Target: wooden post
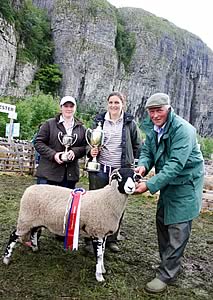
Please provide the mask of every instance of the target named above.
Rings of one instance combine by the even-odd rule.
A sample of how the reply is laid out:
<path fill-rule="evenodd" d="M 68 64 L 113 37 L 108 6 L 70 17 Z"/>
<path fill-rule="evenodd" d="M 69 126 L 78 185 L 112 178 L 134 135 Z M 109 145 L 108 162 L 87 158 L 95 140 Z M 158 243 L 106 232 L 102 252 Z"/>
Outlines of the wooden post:
<path fill-rule="evenodd" d="M 10 146 L 13 138 L 13 122 L 14 118 L 16 121 L 17 117 L 17 113 L 15 112 L 12 112 L 8 113 L 8 118 L 10 118 L 9 128 L 8 141 L 8 142 Z"/>
<path fill-rule="evenodd" d="M 12 141 L 13 136 L 12 138 L 13 130 L 13 119 L 11 118 L 10 120 L 9 127 L 8 142 L 10 146 Z"/>

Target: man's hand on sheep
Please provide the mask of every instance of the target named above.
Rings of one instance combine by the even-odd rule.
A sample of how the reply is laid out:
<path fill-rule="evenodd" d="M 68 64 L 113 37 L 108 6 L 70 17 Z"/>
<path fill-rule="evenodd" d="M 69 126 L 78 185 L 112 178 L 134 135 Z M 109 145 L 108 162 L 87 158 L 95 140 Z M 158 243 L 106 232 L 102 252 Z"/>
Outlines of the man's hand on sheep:
<path fill-rule="evenodd" d="M 146 185 L 146 180 L 139 180 L 136 184 L 135 194 L 136 193 L 143 193 L 147 191 L 148 189 Z M 143 166 L 137 166 L 139 167 L 135 168 L 135 172 L 141 175 L 142 176 L 144 176 L 146 173 L 146 168 Z"/>
<path fill-rule="evenodd" d="M 143 193 L 147 191 L 148 189 L 146 184 L 147 183 L 143 181 L 141 182 L 139 181 L 136 185 L 135 193 Z"/>
<path fill-rule="evenodd" d="M 139 175 L 144 176 L 146 172 L 146 168 L 143 166 L 137 166 L 139 167 L 135 168 L 135 172 L 141 174 Z"/>

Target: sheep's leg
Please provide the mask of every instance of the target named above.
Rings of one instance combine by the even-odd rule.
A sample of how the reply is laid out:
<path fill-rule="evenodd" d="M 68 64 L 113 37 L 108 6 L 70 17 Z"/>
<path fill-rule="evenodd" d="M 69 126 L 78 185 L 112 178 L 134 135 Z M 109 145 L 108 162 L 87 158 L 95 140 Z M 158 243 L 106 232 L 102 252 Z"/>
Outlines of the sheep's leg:
<path fill-rule="evenodd" d="M 9 264 L 12 254 L 12 252 L 15 246 L 19 239 L 19 237 L 16 233 L 16 230 L 14 230 L 11 234 L 9 240 L 9 241 L 6 247 L 3 257 L 3 263 L 7 265 Z"/>
<path fill-rule="evenodd" d="M 104 237 L 102 245 L 102 253 L 103 251 L 101 266 L 102 270 L 102 274 L 105 274 L 106 272 L 104 265 L 104 255 L 105 251 L 106 237 Z"/>
<path fill-rule="evenodd" d="M 39 251 L 38 250 L 38 240 L 41 234 L 41 228 L 39 227 L 36 227 L 32 228 L 30 237 L 31 243 L 31 247 L 33 252 Z"/>
<path fill-rule="evenodd" d="M 103 239 L 92 239 L 93 246 L 96 259 L 96 270 L 95 277 L 96 275 L 96 280 L 100 282 L 104 281 L 104 278 L 102 274 L 103 260 Z"/>

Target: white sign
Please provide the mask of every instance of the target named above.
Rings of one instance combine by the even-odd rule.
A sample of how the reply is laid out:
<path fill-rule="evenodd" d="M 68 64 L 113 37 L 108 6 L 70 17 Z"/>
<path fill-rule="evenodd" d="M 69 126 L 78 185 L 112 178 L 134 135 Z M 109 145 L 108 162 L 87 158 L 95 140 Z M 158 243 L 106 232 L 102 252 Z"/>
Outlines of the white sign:
<path fill-rule="evenodd" d="M 8 114 L 8 118 L 15 120 L 17 119 L 17 113 L 15 112 L 9 112 Z"/>
<path fill-rule="evenodd" d="M 19 137 L 20 131 L 20 123 L 13 123 L 12 126 L 12 137 Z M 6 125 L 6 131 L 5 136 L 8 137 L 9 135 L 10 129 L 10 125 L 8 122 Z"/>
<path fill-rule="evenodd" d="M 0 102 L 0 112 L 8 113 L 13 112 L 15 112 L 16 108 L 16 106 L 14 105 L 9 104 Z"/>

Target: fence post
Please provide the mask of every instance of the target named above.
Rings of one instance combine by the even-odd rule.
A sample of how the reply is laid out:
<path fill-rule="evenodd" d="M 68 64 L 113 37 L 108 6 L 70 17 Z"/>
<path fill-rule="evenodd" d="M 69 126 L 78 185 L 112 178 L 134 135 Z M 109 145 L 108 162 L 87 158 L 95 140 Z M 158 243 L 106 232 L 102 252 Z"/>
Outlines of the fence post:
<path fill-rule="evenodd" d="M 13 120 L 16 120 L 17 118 L 17 113 L 12 111 L 8 113 L 8 117 L 10 120 L 9 127 L 8 142 L 10 145 L 13 137 Z"/>

